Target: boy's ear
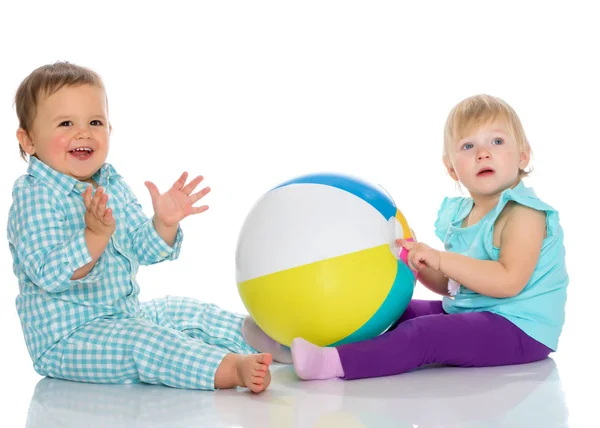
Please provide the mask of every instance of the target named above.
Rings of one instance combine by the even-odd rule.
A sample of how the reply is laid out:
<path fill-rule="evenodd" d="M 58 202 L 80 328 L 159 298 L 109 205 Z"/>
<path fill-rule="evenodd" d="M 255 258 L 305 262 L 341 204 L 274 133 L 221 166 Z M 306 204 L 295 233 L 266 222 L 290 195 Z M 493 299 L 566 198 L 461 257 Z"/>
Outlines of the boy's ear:
<path fill-rule="evenodd" d="M 443 162 L 448 172 L 452 179 L 456 180 L 454 181 L 459 181 L 455 171 L 447 155 L 444 155 L 443 158 Z"/>
<path fill-rule="evenodd" d="M 25 152 L 31 156 L 35 154 L 35 148 L 33 142 L 26 131 L 24 129 L 20 128 L 17 131 L 16 135 L 20 145 Z"/>

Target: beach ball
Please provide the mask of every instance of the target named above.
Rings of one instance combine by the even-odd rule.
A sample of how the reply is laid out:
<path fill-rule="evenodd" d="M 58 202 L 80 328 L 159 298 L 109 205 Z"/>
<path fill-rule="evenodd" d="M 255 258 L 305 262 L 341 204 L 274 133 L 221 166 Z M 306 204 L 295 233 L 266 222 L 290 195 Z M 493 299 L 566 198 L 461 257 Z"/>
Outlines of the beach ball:
<path fill-rule="evenodd" d="M 397 238 L 414 240 L 407 221 L 390 196 L 381 188 L 356 177 L 338 174 L 312 174 L 295 178 L 279 185 L 262 195 L 249 211 L 239 234 L 236 250 L 236 277 L 239 294 L 244 305 L 259 327 L 274 340 L 288 346 L 294 337 L 301 337 L 320 346 L 334 346 L 372 338 L 386 331 L 402 315 L 411 299 L 416 281 L 415 273 L 406 264 L 406 251 L 394 243 Z"/>

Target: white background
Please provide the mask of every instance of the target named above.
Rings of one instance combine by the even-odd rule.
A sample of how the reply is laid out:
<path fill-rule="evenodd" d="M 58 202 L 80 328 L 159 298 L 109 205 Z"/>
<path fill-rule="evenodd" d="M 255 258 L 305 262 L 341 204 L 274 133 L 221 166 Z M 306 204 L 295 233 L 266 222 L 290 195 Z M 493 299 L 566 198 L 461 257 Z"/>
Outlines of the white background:
<path fill-rule="evenodd" d="M 441 249 L 432 227 L 443 196 L 459 194 L 441 164 L 443 124 L 450 108 L 467 96 L 483 92 L 503 98 L 518 111 L 532 146 L 534 173 L 526 183 L 561 213 L 570 279 L 567 320 L 559 354 L 584 355 L 592 346 L 574 346 L 574 337 L 597 337 L 598 276 L 596 269 L 599 234 L 597 217 L 599 134 L 600 67 L 597 59 L 600 30 L 590 2 L 500 2 L 266 1 L 170 2 L 3 2 L 0 8 L 0 212 L 2 224 L 6 225 L 13 181 L 27 169 L 19 157 L 13 96 L 21 80 L 37 66 L 63 59 L 95 69 L 103 77 L 107 88 L 113 132 L 109 160 L 129 182 L 150 216 L 152 207 L 143 181 L 153 180 L 163 192 L 184 170 L 203 175 L 212 192 L 205 199 L 210 211 L 183 221 L 185 237 L 181 259 L 140 270 L 141 300 L 170 294 L 192 296 L 243 313 L 235 282 L 234 256 L 238 231 L 252 204 L 269 188 L 294 176 L 311 172 L 334 171 L 358 175 L 385 188 L 393 196 L 420 240 Z M 0 248 L 0 311 L 3 378 L 23 394 L 11 408 L 16 426 L 22 426 L 37 377 L 26 352 L 14 303 L 18 290 L 6 241 Z M 435 297 L 419 287 L 415 297 Z"/>

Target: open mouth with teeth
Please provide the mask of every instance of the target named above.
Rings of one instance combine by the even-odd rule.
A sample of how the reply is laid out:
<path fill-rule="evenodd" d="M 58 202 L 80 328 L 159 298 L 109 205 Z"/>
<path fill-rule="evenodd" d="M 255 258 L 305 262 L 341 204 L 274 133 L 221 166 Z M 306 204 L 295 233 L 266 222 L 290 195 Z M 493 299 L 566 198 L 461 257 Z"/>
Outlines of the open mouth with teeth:
<path fill-rule="evenodd" d="M 71 155 L 80 160 L 86 160 L 90 158 L 94 151 L 92 148 L 86 147 L 81 147 L 74 149 L 69 152 Z"/>

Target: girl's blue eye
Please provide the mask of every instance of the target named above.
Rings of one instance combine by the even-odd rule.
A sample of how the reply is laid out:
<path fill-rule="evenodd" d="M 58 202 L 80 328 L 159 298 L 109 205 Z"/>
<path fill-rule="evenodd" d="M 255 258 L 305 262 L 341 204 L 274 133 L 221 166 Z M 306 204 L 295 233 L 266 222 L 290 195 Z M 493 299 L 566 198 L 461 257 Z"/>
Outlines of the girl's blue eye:
<path fill-rule="evenodd" d="M 468 150 L 474 147 L 475 146 L 471 143 L 465 143 L 463 146 L 464 151 L 465 150 Z"/>
<path fill-rule="evenodd" d="M 503 144 L 503 139 L 499 138 L 495 138 L 493 141 L 494 146 L 495 145 L 499 145 Z"/>

